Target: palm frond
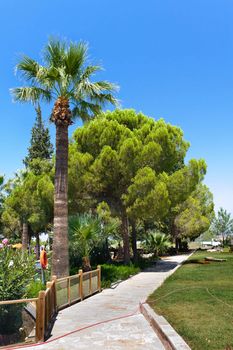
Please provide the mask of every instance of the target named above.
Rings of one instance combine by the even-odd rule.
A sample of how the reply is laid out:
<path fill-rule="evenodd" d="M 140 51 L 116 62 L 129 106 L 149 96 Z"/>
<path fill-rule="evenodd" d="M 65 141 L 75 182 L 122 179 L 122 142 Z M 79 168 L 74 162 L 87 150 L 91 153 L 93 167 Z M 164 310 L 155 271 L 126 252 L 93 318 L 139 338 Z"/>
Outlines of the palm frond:
<path fill-rule="evenodd" d="M 119 86 L 117 84 L 111 83 L 107 81 L 98 81 L 94 83 L 99 89 L 101 91 L 115 92 L 119 91 Z"/>
<path fill-rule="evenodd" d="M 25 55 L 26 56 L 23 56 L 19 63 L 16 66 L 16 72 L 19 71 L 22 76 L 25 80 L 30 81 L 34 79 L 36 79 L 40 66 L 36 61 Z"/>
<path fill-rule="evenodd" d="M 17 69 L 26 81 L 28 86 L 17 88 L 11 90 L 15 101 L 21 101 L 23 102 L 30 101 L 34 103 L 40 99 L 48 102 L 53 98 L 57 99 L 62 96 L 67 98 L 75 107 L 72 115 L 81 117 L 83 120 L 87 120 L 100 112 L 102 107 L 107 103 L 118 105 L 117 99 L 113 96 L 114 92 L 118 90 L 118 86 L 106 81 L 101 81 L 93 82 L 90 80 L 92 75 L 102 68 L 97 65 L 87 65 L 87 53 L 88 47 L 85 42 L 75 43 L 51 39 L 45 48 L 43 54 L 45 65 L 40 65 L 39 63 L 27 56 L 23 56 L 22 60 L 17 64 Z"/>
<path fill-rule="evenodd" d="M 39 86 L 40 85 L 46 88 L 46 89 L 54 87 L 53 86 L 54 81 L 56 77 L 55 75 L 54 77 L 54 72 L 55 68 L 48 69 L 48 68 L 43 66 L 39 64 L 34 60 L 27 56 L 23 56 L 22 60 L 18 63 L 16 67 L 16 71 L 19 71 L 22 77 L 22 78 L 31 83 L 31 85 Z"/>
<path fill-rule="evenodd" d="M 45 47 L 43 53 L 43 57 L 46 64 L 50 67 L 62 67 L 64 62 L 65 55 L 66 49 L 66 45 L 64 41 L 62 41 L 55 39 L 51 38 L 53 39 L 50 39 L 48 44 Z"/>
<path fill-rule="evenodd" d="M 101 94 L 106 95 L 106 96 L 112 93 L 118 89 L 117 85 L 105 81 L 95 82 L 91 82 L 88 78 L 84 80 L 79 82 L 74 88 L 74 96 L 77 98 L 83 97 L 90 98 L 94 98 Z"/>
<path fill-rule="evenodd" d="M 109 103 L 115 106 L 119 107 L 120 103 L 118 99 L 116 99 L 113 95 L 109 93 L 108 94 L 102 93 L 98 93 L 100 94 L 94 94 L 90 99 L 91 101 L 99 104 L 103 107 L 104 106 L 108 103 Z"/>
<path fill-rule="evenodd" d="M 63 63 L 64 63 L 65 69 L 66 74 L 72 77 L 77 78 L 81 73 L 82 68 L 87 59 L 87 53 L 88 47 L 87 43 L 83 42 L 81 42 L 77 44 L 75 43 L 70 43 L 66 50 Z"/>
<path fill-rule="evenodd" d="M 101 105 L 88 102 L 84 101 L 79 101 L 79 105 L 77 105 L 73 108 L 72 113 L 73 118 L 82 118 L 80 119 L 84 122 L 86 122 L 88 121 L 101 112 Z"/>
<path fill-rule="evenodd" d="M 80 81 L 90 78 L 90 76 L 94 74 L 94 73 L 102 70 L 104 69 L 100 66 L 95 65 L 97 66 L 92 65 L 94 66 L 87 66 L 84 70 L 82 74 L 81 73 Z"/>
<path fill-rule="evenodd" d="M 52 98 L 51 92 L 38 87 L 17 87 L 19 88 L 14 88 L 10 90 L 13 97 L 14 101 L 26 102 L 30 102 L 34 103 L 40 100 L 43 100 L 47 102 L 50 102 Z"/>

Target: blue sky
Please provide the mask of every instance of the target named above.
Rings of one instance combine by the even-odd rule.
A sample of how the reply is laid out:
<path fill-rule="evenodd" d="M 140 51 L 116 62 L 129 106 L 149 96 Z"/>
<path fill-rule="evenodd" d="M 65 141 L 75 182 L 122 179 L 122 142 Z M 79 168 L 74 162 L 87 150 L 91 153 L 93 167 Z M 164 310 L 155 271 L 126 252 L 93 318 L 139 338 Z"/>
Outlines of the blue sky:
<path fill-rule="evenodd" d="M 121 85 L 119 96 L 123 108 L 133 108 L 155 118 L 163 117 L 166 121 L 179 126 L 184 130 L 185 138 L 191 142 L 191 147 L 187 157 L 204 158 L 208 163 L 208 173 L 205 181 L 214 194 L 216 208 L 222 206 L 233 213 L 233 187 L 232 183 L 233 167 L 233 117 L 233 0 L 98 0 L 20 0 L 9 0 L 0 2 L 1 53 L 0 58 L 1 75 L 0 84 L 1 99 L 0 108 L 0 172 L 8 177 L 21 167 L 30 139 L 30 131 L 35 119 L 35 114 L 32 106 L 13 103 L 8 89 L 20 84 L 14 73 L 14 67 L 20 54 L 24 53 L 39 60 L 41 50 L 51 35 L 63 37 L 77 41 L 84 40 L 89 42 L 90 55 L 94 62 L 103 64 L 105 70 L 100 77 Z M 44 119 L 48 117 L 50 108 L 46 107 L 44 111 Z M 54 127 L 50 125 L 51 134 L 54 139 Z"/>

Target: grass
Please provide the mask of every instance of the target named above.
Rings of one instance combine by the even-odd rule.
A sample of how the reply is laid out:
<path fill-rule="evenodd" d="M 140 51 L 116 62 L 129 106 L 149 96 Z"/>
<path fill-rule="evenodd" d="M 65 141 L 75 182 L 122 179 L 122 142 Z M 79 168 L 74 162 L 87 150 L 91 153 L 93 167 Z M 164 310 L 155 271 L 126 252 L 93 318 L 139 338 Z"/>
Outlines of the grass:
<path fill-rule="evenodd" d="M 163 315 L 186 341 L 193 350 L 223 350 L 233 348 L 233 254 L 228 252 L 218 253 L 211 253 L 198 251 L 178 270 L 164 282 L 164 284 L 151 295 L 148 300 L 149 304 L 154 308 L 157 313 Z M 226 259 L 228 260 L 222 263 L 218 262 L 204 263 L 204 258 L 209 256 Z"/>
<path fill-rule="evenodd" d="M 133 275 L 137 274 L 140 270 L 140 268 L 133 265 L 125 266 L 127 265 L 102 264 L 104 265 L 101 266 L 102 286 L 103 288 L 107 288 L 111 286 L 111 284 L 117 281 L 126 279 Z"/>

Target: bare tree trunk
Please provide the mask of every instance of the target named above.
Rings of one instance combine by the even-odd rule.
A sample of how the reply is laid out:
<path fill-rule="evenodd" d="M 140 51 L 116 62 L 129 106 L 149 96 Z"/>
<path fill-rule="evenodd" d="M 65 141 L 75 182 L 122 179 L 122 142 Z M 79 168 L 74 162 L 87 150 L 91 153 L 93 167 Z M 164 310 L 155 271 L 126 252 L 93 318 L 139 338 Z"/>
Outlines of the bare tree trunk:
<path fill-rule="evenodd" d="M 225 237 L 223 232 L 222 235 L 222 244 L 224 248 L 225 242 Z"/>
<path fill-rule="evenodd" d="M 130 248 L 129 241 L 128 224 L 128 219 L 125 211 L 123 208 L 122 215 L 122 228 L 123 242 L 124 248 L 123 246 L 124 252 L 124 262 L 125 264 L 129 264 L 130 262 Z"/>
<path fill-rule="evenodd" d="M 52 274 L 57 276 L 58 278 L 70 275 L 69 274 L 69 267 L 68 244 L 68 200 L 67 196 L 68 190 L 68 125 L 56 124 L 56 156 L 55 179 L 54 211 L 54 231 L 53 244 L 52 267 Z"/>
<path fill-rule="evenodd" d="M 28 223 L 26 222 L 23 223 L 22 238 L 22 251 L 27 251 L 28 245 Z"/>
<path fill-rule="evenodd" d="M 133 259 L 134 263 L 137 263 L 138 261 L 137 243 L 137 235 L 135 222 L 133 222 L 131 223 L 132 231 L 132 245 L 133 255 Z"/>

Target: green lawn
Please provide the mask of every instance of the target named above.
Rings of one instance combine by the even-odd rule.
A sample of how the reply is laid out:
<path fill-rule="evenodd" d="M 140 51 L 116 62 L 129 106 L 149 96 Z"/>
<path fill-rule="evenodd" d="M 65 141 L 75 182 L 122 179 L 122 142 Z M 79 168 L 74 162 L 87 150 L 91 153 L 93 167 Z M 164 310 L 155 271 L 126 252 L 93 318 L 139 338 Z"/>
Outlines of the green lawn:
<path fill-rule="evenodd" d="M 190 346 L 192 350 L 223 350 L 233 348 L 233 254 L 225 252 L 219 253 L 197 252 L 179 269 L 171 276 L 166 280 L 164 284 L 149 297 L 148 302 L 155 310 L 159 314 L 163 315 L 186 341 Z M 223 263 L 213 262 L 206 264 L 202 263 L 205 256 L 209 256 L 228 259 Z"/>

